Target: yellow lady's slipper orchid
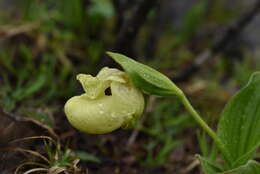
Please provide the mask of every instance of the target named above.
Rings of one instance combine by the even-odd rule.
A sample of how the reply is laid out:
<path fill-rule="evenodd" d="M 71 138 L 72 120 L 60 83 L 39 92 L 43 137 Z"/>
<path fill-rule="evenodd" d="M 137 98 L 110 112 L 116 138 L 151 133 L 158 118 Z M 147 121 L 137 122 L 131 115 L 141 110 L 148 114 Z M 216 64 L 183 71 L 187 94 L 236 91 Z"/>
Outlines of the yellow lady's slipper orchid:
<path fill-rule="evenodd" d="M 108 133 L 113 131 L 121 127 L 126 128 L 134 121 L 140 117 L 143 111 L 144 107 L 144 99 L 142 93 L 136 88 L 132 84 L 129 80 L 127 74 L 117 69 L 109 68 L 105 67 L 100 71 L 96 77 L 90 75 L 82 74 L 77 75 L 77 79 L 79 80 L 83 87 L 85 93 L 79 96 L 73 97 L 66 102 L 64 109 L 65 109 L 65 113 L 70 123 L 76 128 L 85 133 L 98 134 Z M 111 91 L 111 95 L 106 95 L 104 90 L 108 89 L 109 87 Z"/>

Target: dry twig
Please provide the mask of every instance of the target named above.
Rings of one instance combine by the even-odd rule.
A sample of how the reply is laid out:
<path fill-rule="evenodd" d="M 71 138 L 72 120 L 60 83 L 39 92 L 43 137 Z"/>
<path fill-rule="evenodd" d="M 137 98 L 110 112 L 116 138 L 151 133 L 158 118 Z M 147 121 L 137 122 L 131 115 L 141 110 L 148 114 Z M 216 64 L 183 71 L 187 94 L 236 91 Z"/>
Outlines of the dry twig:
<path fill-rule="evenodd" d="M 200 67 L 213 57 L 215 56 L 226 48 L 229 44 L 231 42 L 240 34 L 243 30 L 256 16 L 260 11 L 260 0 L 257 0 L 255 4 L 253 5 L 252 9 L 247 12 L 243 15 L 235 22 L 229 25 L 225 31 L 219 35 L 216 36 L 215 41 L 212 46 L 204 51 L 195 58 L 193 64 L 190 66 L 178 76 L 175 78 L 173 78 L 173 81 L 178 82 L 185 81 L 189 79 L 192 75 L 198 71 L 199 71 Z"/>
<path fill-rule="evenodd" d="M 27 126 L 31 128 L 35 128 L 33 129 L 36 130 L 40 132 L 46 131 L 46 129 L 48 133 L 52 136 L 58 139 L 58 135 L 55 133 L 53 129 L 39 122 L 39 121 L 28 118 L 23 117 L 1 109 L 0 107 L 0 115 L 5 116 L 12 120 L 12 121 L 22 123 Z"/>

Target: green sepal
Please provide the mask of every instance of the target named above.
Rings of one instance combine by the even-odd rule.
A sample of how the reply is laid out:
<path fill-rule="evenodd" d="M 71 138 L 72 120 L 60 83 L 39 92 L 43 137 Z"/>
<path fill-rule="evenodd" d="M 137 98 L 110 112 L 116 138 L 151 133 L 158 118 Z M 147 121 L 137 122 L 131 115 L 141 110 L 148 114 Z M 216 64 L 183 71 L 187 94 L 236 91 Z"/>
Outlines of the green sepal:
<path fill-rule="evenodd" d="M 181 96 L 183 95 L 181 90 L 167 77 L 161 73 L 150 67 L 146 65 L 140 63 L 128 57 L 118 53 L 108 52 L 106 53 L 114 59 L 118 64 L 120 64 L 130 77 L 130 78 L 135 86 L 140 89 L 144 92 L 151 95 L 162 96 Z"/>

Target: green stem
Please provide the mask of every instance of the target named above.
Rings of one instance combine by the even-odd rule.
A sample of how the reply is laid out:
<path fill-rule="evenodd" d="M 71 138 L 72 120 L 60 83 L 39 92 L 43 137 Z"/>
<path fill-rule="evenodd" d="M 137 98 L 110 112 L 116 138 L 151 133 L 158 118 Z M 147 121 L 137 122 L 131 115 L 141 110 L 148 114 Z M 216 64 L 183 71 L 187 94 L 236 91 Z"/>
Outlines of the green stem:
<path fill-rule="evenodd" d="M 219 149 L 222 153 L 227 162 L 231 163 L 230 162 L 228 159 L 229 159 L 229 155 L 224 145 L 220 139 L 217 135 L 208 125 L 201 117 L 196 111 L 190 103 L 186 96 L 183 94 L 179 95 L 179 96 L 182 102 L 185 107 L 189 112 L 192 116 L 203 129 L 213 140 L 216 144 Z"/>

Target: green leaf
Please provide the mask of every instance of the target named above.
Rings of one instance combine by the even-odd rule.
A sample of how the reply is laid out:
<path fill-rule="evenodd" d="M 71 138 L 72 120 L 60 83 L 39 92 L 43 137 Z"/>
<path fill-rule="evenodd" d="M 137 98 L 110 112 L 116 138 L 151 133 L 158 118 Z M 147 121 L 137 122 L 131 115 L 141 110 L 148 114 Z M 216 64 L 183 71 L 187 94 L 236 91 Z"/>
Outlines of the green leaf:
<path fill-rule="evenodd" d="M 195 31 L 199 29 L 199 27 L 202 23 L 205 18 L 206 14 L 207 5 L 208 5 L 206 1 L 201 1 L 197 3 L 187 12 L 187 14 L 184 19 L 184 23 L 182 29 L 182 31 L 181 36 L 182 34 L 184 38 L 190 37 Z"/>
<path fill-rule="evenodd" d="M 43 87 L 46 81 L 47 80 L 45 75 L 42 73 L 33 80 L 28 82 L 25 86 L 18 89 L 13 93 L 13 97 L 18 101 L 19 101 L 27 97 L 31 96 L 38 91 Z"/>
<path fill-rule="evenodd" d="M 207 159 L 200 156 L 201 155 L 196 155 L 196 156 L 199 160 L 201 164 L 202 168 L 204 174 L 216 174 L 223 171 L 220 167 L 215 164 Z"/>
<path fill-rule="evenodd" d="M 257 72 L 252 75 L 250 80 L 246 87 L 245 87 L 232 98 L 226 106 L 222 113 L 218 128 L 218 134 L 220 138 L 226 147 L 230 154 L 229 160 L 233 162 L 231 167 L 234 168 L 245 164 L 248 160 L 253 158 L 258 147 L 260 143 L 260 72 Z"/>
<path fill-rule="evenodd" d="M 127 72 L 135 86 L 143 91 L 148 94 L 160 96 L 173 96 L 175 95 L 180 96 L 182 95 L 182 91 L 167 77 L 161 73 L 150 67 L 140 63 L 130 58 L 118 53 L 108 52 L 107 53 L 108 55 L 112 57 L 115 61 L 121 65 L 126 72 Z"/>
<path fill-rule="evenodd" d="M 76 154 L 77 157 L 84 161 L 95 162 L 96 163 L 100 163 L 101 162 L 100 159 L 93 155 L 83 151 L 77 151 Z"/>
<path fill-rule="evenodd" d="M 114 16 L 115 13 L 114 10 L 112 3 L 110 0 L 92 0 L 92 2 L 89 8 L 88 13 L 92 15 L 98 15 L 104 17 L 108 17 L 106 18 Z"/>
<path fill-rule="evenodd" d="M 177 46 L 182 43 L 187 41 L 192 37 L 190 36 L 194 36 L 194 32 L 196 32 L 199 28 L 205 18 L 207 3 L 206 1 L 201 1 L 197 3 L 187 12 L 187 14 L 184 18 L 183 26 L 182 27 L 179 34 L 177 36 L 175 40 L 175 42 L 173 46 Z"/>
<path fill-rule="evenodd" d="M 260 164 L 258 162 L 251 160 L 247 163 L 248 164 L 239 167 L 235 169 L 228 171 L 226 171 L 220 174 L 260 174 Z"/>
<path fill-rule="evenodd" d="M 79 29 L 84 23 L 84 9 L 83 7 L 82 0 L 72 0 L 74 1 L 68 0 L 62 0 L 64 1 L 60 1 L 60 13 L 61 21 L 64 22 L 65 26 L 72 29 Z"/>

